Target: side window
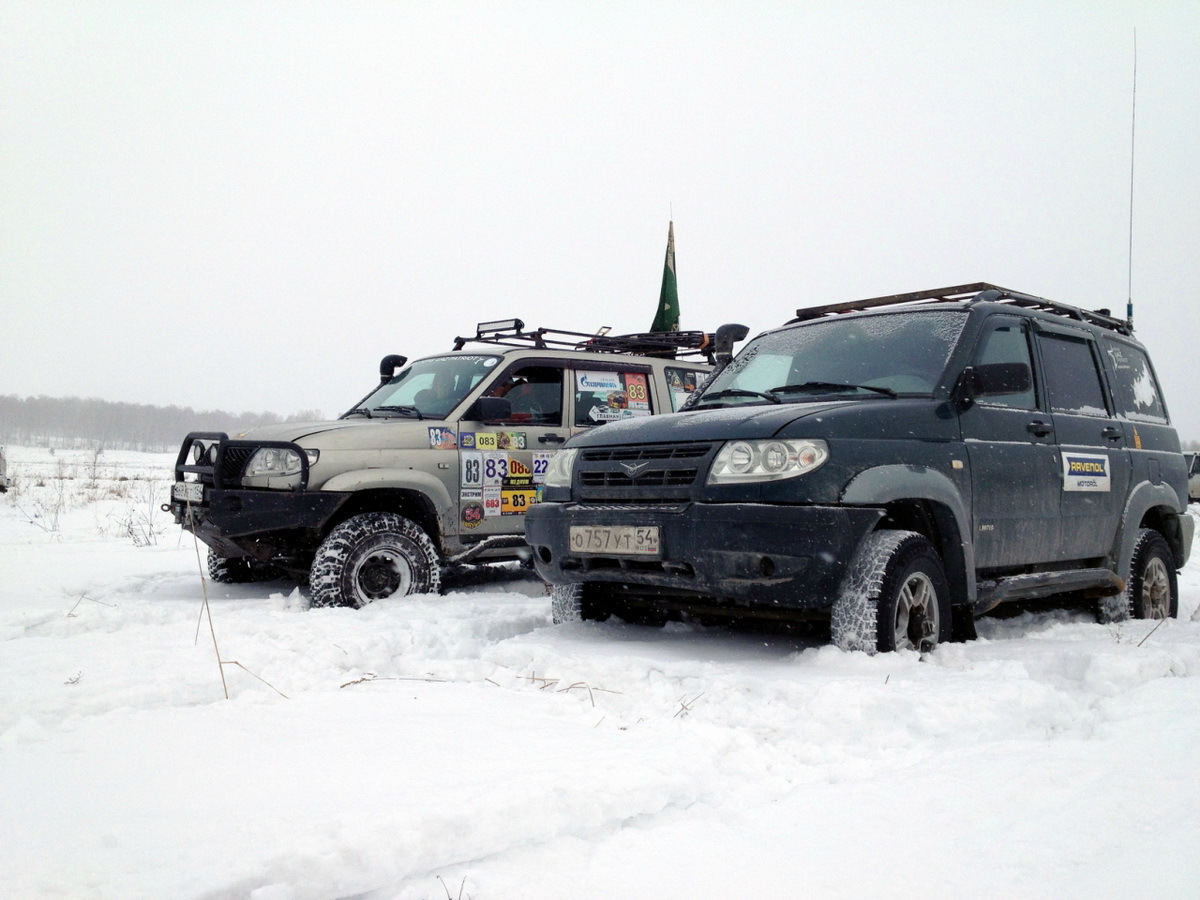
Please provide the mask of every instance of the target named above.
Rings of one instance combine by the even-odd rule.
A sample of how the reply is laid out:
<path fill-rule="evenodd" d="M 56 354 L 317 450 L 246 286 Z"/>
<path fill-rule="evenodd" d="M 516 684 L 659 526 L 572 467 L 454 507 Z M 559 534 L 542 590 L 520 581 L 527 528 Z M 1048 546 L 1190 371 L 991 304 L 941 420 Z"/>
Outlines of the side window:
<path fill-rule="evenodd" d="M 574 426 L 586 427 L 620 419 L 651 415 L 652 411 L 647 373 L 632 371 L 598 370 L 584 371 L 575 371 L 575 409 Z"/>
<path fill-rule="evenodd" d="M 533 425 L 558 426 L 562 424 L 562 389 L 563 369 L 551 366 L 527 366 L 512 370 L 501 383 L 488 392 L 490 396 L 505 397 L 510 401 L 511 415 L 508 421 L 525 423 Z"/>
<path fill-rule="evenodd" d="M 1108 415 L 1102 384 L 1090 340 L 1055 333 L 1044 333 L 1038 336 L 1044 363 L 1044 372 L 1051 409 L 1056 412 L 1102 417 Z"/>
<path fill-rule="evenodd" d="M 1028 367 L 1032 376 L 1032 359 L 1027 328 L 1023 323 L 1011 320 L 1001 320 L 984 331 L 973 361 L 974 366 L 996 364 L 1022 364 Z M 981 405 L 998 406 L 1021 409 L 1035 409 L 1037 405 L 1035 392 L 1032 386 L 1027 392 L 980 397 L 978 401 Z"/>
<path fill-rule="evenodd" d="M 665 367 L 665 373 L 670 394 L 671 405 L 672 411 L 678 411 L 691 395 L 704 380 L 706 373 L 701 371 L 676 367 Z"/>
<path fill-rule="evenodd" d="M 1104 348 L 1108 356 L 1114 376 L 1112 385 L 1118 414 L 1130 420 L 1163 424 L 1168 424 L 1168 416 L 1153 371 L 1145 354 L 1138 348 L 1113 340 L 1103 340 Z"/>

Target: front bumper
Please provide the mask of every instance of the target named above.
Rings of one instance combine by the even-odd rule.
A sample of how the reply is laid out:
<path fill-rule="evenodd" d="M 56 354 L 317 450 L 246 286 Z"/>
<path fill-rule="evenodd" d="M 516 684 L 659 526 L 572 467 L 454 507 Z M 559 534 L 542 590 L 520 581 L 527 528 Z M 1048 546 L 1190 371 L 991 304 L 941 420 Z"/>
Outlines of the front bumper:
<path fill-rule="evenodd" d="M 205 487 L 205 502 L 200 505 L 173 500 L 170 508 L 176 522 L 193 533 L 220 555 L 230 557 L 249 555 L 266 562 L 280 556 L 311 553 L 329 521 L 352 495 L 348 492 L 245 490 L 224 490 Z"/>
<path fill-rule="evenodd" d="M 606 582 L 635 586 L 643 594 L 706 596 L 746 606 L 766 606 L 793 609 L 820 609 L 832 605 L 849 562 L 865 534 L 874 529 L 884 510 L 862 507 L 692 503 L 661 507 L 593 506 L 552 502 L 536 504 L 526 515 L 526 533 L 539 575 L 552 584 Z M 571 526 L 656 525 L 660 530 L 660 552 L 657 557 L 573 554 L 568 545 Z"/>

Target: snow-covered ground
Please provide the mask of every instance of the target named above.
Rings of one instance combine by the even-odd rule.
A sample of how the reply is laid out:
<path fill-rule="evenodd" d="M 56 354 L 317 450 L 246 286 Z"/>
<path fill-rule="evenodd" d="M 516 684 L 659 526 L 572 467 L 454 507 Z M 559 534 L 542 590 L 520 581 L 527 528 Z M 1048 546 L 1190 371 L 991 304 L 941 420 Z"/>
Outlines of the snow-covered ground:
<path fill-rule="evenodd" d="M 1181 574 L 1181 615 L 1151 633 L 1151 622 L 1099 626 L 1083 611 L 1053 611 L 980 621 L 981 640 L 917 654 L 849 655 L 814 640 L 685 626 L 551 625 L 548 600 L 538 583 L 521 578 L 356 610 L 309 610 L 305 593 L 283 582 L 231 587 L 202 582 L 195 545 L 164 514 L 172 456 L 11 449 L 13 489 L 0 503 L 0 897 L 475 898 L 980 897 L 1196 897 L 1200 891 L 1200 583 L 1191 566 Z"/>

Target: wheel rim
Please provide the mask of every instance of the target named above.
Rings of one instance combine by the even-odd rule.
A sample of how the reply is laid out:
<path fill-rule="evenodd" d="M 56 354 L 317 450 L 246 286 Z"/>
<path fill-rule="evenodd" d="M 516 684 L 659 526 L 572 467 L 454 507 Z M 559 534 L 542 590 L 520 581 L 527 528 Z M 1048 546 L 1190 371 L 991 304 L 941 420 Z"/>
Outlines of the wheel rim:
<path fill-rule="evenodd" d="M 900 588 L 896 610 L 896 616 L 894 633 L 896 649 L 912 649 L 924 652 L 931 649 L 936 643 L 939 630 L 939 611 L 936 591 L 930 578 L 922 572 L 912 572 Z"/>
<path fill-rule="evenodd" d="M 382 547 L 374 550 L 364 556 L 353 569 L 352 576 L 355 592 L 364 603 L 397 595 L 405 595 L 410 592 L 414 579 L 414 573 L 406 558 L 391 547 Z"/>
<path fill-rule="evenodd" d="M 1142 588 L 1142 602 L 1145 617 L 1149 619 L 1166 619 L 1169 614 L 1171 600 L 1169 575 L 1164 562 L 1156 556 L 1149 560 L 1144 570 Z"/>

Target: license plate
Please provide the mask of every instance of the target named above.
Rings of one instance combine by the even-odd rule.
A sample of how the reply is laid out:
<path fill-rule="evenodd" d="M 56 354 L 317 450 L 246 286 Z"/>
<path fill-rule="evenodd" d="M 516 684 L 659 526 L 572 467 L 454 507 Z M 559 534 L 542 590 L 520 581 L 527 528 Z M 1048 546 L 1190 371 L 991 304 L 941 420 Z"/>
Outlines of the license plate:
<path fill-rule="evenodd" d="M 176 482 L 173 486 L 172 493 L 173 499 L 187 503 L 202 504 L 204 499 L 204 485 L 200 482 Z"/>
<path fill-rule="evenodd" d="M 576 554 L 628 555 L 641 556 L 660 556 L 660 530 L 658 526 L 571 526 L 569 532 L 570 550 Z"/>

